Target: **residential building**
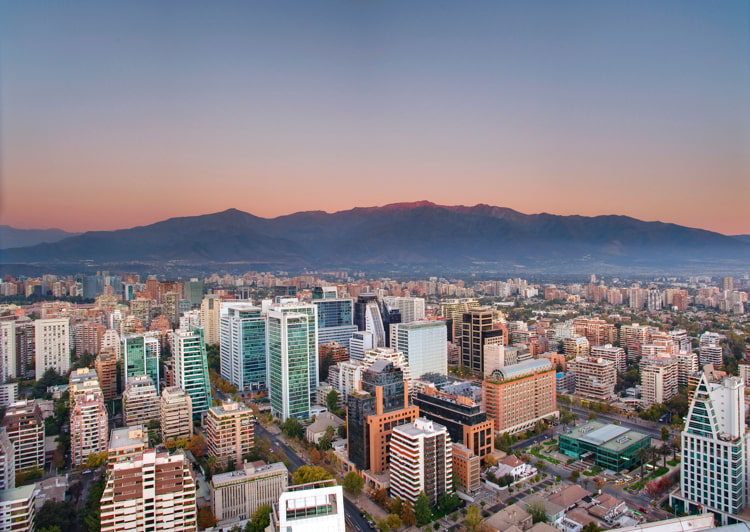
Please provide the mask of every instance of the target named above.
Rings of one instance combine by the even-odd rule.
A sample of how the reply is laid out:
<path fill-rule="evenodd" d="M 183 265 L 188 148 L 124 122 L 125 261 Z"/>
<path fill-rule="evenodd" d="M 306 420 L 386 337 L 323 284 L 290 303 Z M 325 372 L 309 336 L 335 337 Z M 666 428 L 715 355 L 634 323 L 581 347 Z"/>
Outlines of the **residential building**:
<path fill-rule="evenodd" d="M 116 353 L 113 349 L 100 351 L 95 360 L 95 369 L 105 401 L 109 401 L 114 400 L 117 396 L 117 358 Z"/>
<path fill-rule="evenodd" d="M 308 419 L 310 415 L 311 400 L 314 396 L 318 380 L 318 371 L 317 306 L 300 303 L 295 299 L 273 307 L 268 311 L 267 336 L 267 354 L 270 401 L 273 415 L 283 421 L 289 418 Z"/>
<path fill-rule="evenodd" d="M 382 347 L 378 347 L 366 352 L 362 361 L 362 364 L 365 369 L 369 368 L 376 362 L 380 360 L 389 361 L 402 370 L 405 381 L 411 384 L 412 380 L 411 369 L 403 353 L 392 348 Z"/>
<path fill-rule="evenodd" d="M 396 324 L 391 326 L 392 338 L 391 347 L 403 353 L 411 369 L 411 378 L 418 378 L 427 373 L 447 374 L 447 330 L 445 321 L 427 320 Z"/>
<path fill-rule="evenodd" d="M 680 351 L 676 356 L 678 367 L 678 386 L 687 386 L 690 375 L 696 374 L 700 370 L 698 354 L 689 350 L 687 351 Z"/>
<path fill-rule="evenodd" d="M 128 335 L 122 337 L 122 351 L 124 358 L 123 368 L 124 372 L 123 384 L 123 388 L 127 388 L 129 379 L 133 377 L 145 375 L 149 376 L 154 384 L 158 392 L 160 379 L 159 368 L 160 348 L 158 335 L 151 333 Z"/>
<path fill-rule="evenodd" d="M 321 343 L 318 348 L 319 359 L 318 363 L 319 371 L 321 372 L 320 379 L 321 381 L 327 379 L 327 371 L 330 370 L 330 366 L 337 363 L 348 361 L 349 359 L 348 348 L 335 341 L 327 343 Z"/>
<path fill-rule="evenodd" d="M 34 523 L 36 516 L 36 496 L 37 484 L 30 484 L 20 487 L 7 489 L 0 491 L 0 530 L 25 532 L 34 530 Z"/>
<path fill-rule="evenodd" d="M 83 322 L 75 325 L 73 334 L 75 351 L 78 356 L 85 354 L 93 355 L 98 353 L 103 336 L 106 330 L 105 326 L 99 323 Z"/>
<path fill-rule="evenodd" d="M 720 342 L 721 338 L 719 334 L 710 332 L 705 332 L 700 336 L 699 345 L 699 361 L 700 367 L 710 364 L 714 365 L 714 367 L 719 368 L 723 366 L 723 350 Z"/>
<path fill-rule="evenodd" d="M 70 432 L 71 460 L 74 465 L 82 465 L 88 456 L 93 453 L 106 452 L 108 447 L 108 418 L 101 389 L 97 380 L 87 380 L 77 386 L 70 414 Z"/>
<path fill-rule="evenodd" d="M 18 400 L 18 382 L 9 382 L 4 384 L 0 384 L 0 408 L 7 408 L 11 404 Z"/>
<path fill-rule="evenodd" d="M 711 382 L 703 373 L 695 390 L 681 436 L 680 489 L 670 495 L 670 504 L 676 512 L 693 514 L 707 511 L 715 515 L 718 524 L 725 525 L 742 521 L 747 522 L 748 494 L 748 433 L 746 425 L 746 409 L 744 399 L 745 386 L 740 378 L 727 376 L 719 382 Z"/>
<path fill-rule="evenodd" d="M 482 402 L 488 417 L 494 421 L 495 432 L 507 432 L 514 433 L 529 429 L 541 420 L 560 417 L 556 405 L 556 386 L 555 371 L 550 361 L 546 359 L 534 359 L 513 365 L 505 366 L 483 381 L 482 390 Z"/>
<path fill-rule="evenodd" d="M 415 421 L 397 426 L 393 430 L 390 447 L 390 490 L 392 495 L 408 504 L 414 504 L 421 492 L 426 494 L 432 506 L 436 505 L 442 495 L 452 493 L 453 474 L 452 443 L 446 428 L 432 421 L 418 417 Z"/>
<path fill-rule="evenodd" d="M 15 325 L 16 371 L 18 376 L 26 378 L 35 378 L 35 326 L 33 321 L 27 317 L 23 317 L 15 320 Z"/>
<path fill-rule="evenodd" d="M 678 394 L 678 361 L 676 357 L 666 356 L 661 357 L 647 357 L 642 359 L 640 364 L 641 386 L 641 395 L 643 407 L 647 407 L 657 403 L 662 404 Z"/>
<path fill-rule="evenodd" d="M 174 334 L 174 362 L 175 384 L 190 396 L 193 419 L 199 419 L 207 411 L 211 403 L 211 397 L 206 350 L 202 329 L 194 329 L 190 331 L 177 330 Z"/>
<path fill-rule="evenodd" d="M 366 369 L 362 363 L 358 361 L 345 361 L 334 365 L 329 368 L 328 378 L 328 382 L 338 393 L 341 401 L 346 404 L 349 395 L 352 391 L 359 390 L 361 386 L 362 372 Z"/>
<path fill-rule="evenodd" d="M 16 326 L 15 321 L 6 320 L 8 321 L 0 321 L 0 383 L 4 383 L 9 378 L 13 378 L 17 376 L 16 335 Z"/>
<path fill-rule="evenodd" d="M 178 453 L 170 455 L 152 450 L 145 450 L 140 456 L 114 465 L 108 475 L 100 506 L 100 524 L 102 532 L 113 532 L 123 530 L 144 530 L 158 531 L 197 530 L 196 484 L 191 469 L 191 465 L 184 454 Z"/>
<path fill-rule="evenodd" d="M 235 467 L 243 462 L 243 456 L 251 452 L 254 444 L 254 417 L 251 409 L 243 404 L 232 401 L 225 401 L 222 405 L 209 408 L 205 420 L 205 430 L 208 455 L 214 457 L 223 469 L 231 462 Z"/>
<path fill-rule="evenodd" d="M 589 357 L 579 357 L 569 363 L 569 369 L 575 376 L 576 383 L 575 385 L 576 395 L 594 400 L 607 402 L 614 398 L 614 392 L 617 380 L 617 371 L 615 365 L 612 361 L 591 356 Z"/>
<path fill-rule="evenodd" d="M 261 314 L 261 309 L 248 303 L 228 303 L 224 305 L 224 312 L 220 320 L 220 372 L 222 377 L 231 383 L 239 390 L 260 390 L 266 388 L 266 318 Z"/>
<path fill-rule="evenodd" d="M 434 421 L 446 427 L 453 442 L 462 444 L 474 453 L 480 459 L 494 451 L 494 425 L 493 420 L 488 418 L 480 403 L 475 402 L 471 398 L 461 395 L 442 392 L 433 387 L 426 387 L 421 391 L 417 392 L 413 401 L 414 405 L 419 407 L 421 417 Z"/>
<path fill-rule="evenodd" d="M 467 298 L 463 299 L 450 299 L 441 301 L 441 315 L 445 318 L 448 325 L 448 340 L 455 343 L 459 342 L 462 335 L 462 322 L 464 314 L 475 308 L 477 308 L 481 305 L 477 299 Z"/>
<path fill-rule="evenodd" d="M 335 481 L 322 481 L 313 483 L 293 486 L 289 486 L 288 490 L 281 493 L 278 504 L 274 505 L 271 523 L 268 529 L 272 532 L 318 532 L 322 530 L 329 532 L 345 532 L 346 528 L 343 490 L 342 486 L 335 485 Z"/>
<path fill-rule="evenodd" d="M 220 340 L 220 324 L 221 298 L 215 294 L 208 294 L 203 299 L 200 306 L 200 312 L 201 328 L 203 329 L 205 337 L 205 343 L 208 345 L 218 345 Z"/>
<path fill-rule="evenodd" d="M 112 430 L 107 451 L 108 453 L 108 469 L 111 469 L 115 464 L 129 461 L 133 459 L 137 459 L 148 447 L 148 432 L 144 429 L 143 425 L 133 425 L 120 428 L 116 428 Z"/>
<path fill-rule="evenodd" d="M 623 348 L 613 346 L 609 344 L 608 344 L 591 347 L 591 356 L 593 357 L 600 358 L 611 361 L 613 363 L 618 374 L 624 374 L 627 368 L 627 357 Z"/>
<path fill-rule="evenodd" d="M 281 494 L 287 490 L 289 473 L 285 465 L 281 462 L 269 464 L 261 462 L 249 463 L 245 462 L 239 470 L 215 475 L 211 479 L 210 485 L 212 508 L 215 517 L 221 525 L 237 521 L 250 520 L 255 512 L 260 506 L 267 505 L 271 506 L 277 503 Z"/>
<path fill-rule="evenodd" d="M 101 351 L 114 351 L 117 360 L 119 361 L 121 357 L 121 350 L 122 346 L 120 337 L 117 331 L 113 329 L 107 329 L 104 334 L 101 341 L 100 348 Z"/>
<path fill-rule="evenodd" d="M 61 375 L 66 375 L 70 369 L 70 335 L 68 318 L 51 318 L 34 320 L 35 331 L 34 335 L 36 380 L 41 380 L 46 370 L 51 368 Z"/>
<path fill-rule="evenodd" d="M 193 433 L 193 426 L 192 403 L 190 396 L 181 387 L 165 387 L 162 391 L 160 403 L 160 423 L 163 441 L 182 438 L 189 439 Z"/>
<path fill-rule="evenodd" d="M 590 355 L 590 345 L 588 339 L 583 336 L 572 336 L 574 337 L 567 338 L 563 341 L 565 357 L 586 357 Z"/>
<path fill-rule="evenodd" d="M 8 437 L 14 447 L 15 463 L 16 472 L 33 468 L 44 469 L 44 449 L 45 427 L 41 410 L 37 403 L 32 400 L 22 400 L 9 406 L 2 421 L 2 427 L 4 427 Z"/>
<path fill-rule="evenodd" d="M 402 369 L 387 360 L 378 360 L 362 374 L 362 391 L 352 391 L 348 396 L 347 423 L 348 449 L 350 462 L 361 471 L 370 469 L 375 474 L 383 472 L 387 466 L 389 457 L 388 453 L 392 431 L 398 425 L 414 421 L 419 415 L 419 407 L 409 405 L 409 385 L 404 376 Z"/>
<path fill-rule="evenodd" d="M 4 427 L 0 427 L 0 490 L 11 489 L 15 487 L 15 455 L 14 446 L 8 436 L 7 431 Z"/>
<path fill-rule="evenodd" d="M 135 425 L 140 424 L 147 425 L 152 421 L 159 421 L 160 417 L 160 409 L 159 396 L 156 388 L 151 380 L 151 378 L 145 375 L 131 377 L 122 398 L 122 402 L 124 422 L 127 425 Z"/>
<path fill-rule="evenodd" d="M 478 491 L 481 485 L 481 459 L 467 447 L 459 443 L 452 443 L 452 463 L 453 477 L 456 482 L 457 488 L 465 493 L 470 494 Z"/>

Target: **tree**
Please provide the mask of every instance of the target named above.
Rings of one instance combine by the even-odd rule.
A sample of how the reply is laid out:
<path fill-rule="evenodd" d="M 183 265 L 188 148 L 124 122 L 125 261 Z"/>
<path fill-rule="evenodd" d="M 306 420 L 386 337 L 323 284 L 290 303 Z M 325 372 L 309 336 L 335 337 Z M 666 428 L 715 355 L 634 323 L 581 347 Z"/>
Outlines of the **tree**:
<path fill-rule="evenodd" d="M 414 526 L 416 523 L 416 517 L 413 508 L 408 504 L 402 504 L 400 516 L 403 524 L 408 527 Z"/>
<path fill-rule="evenodd" d="M 424 492 L 421 492 L 419 496 L 418 496 L 414 505 L 414 509 L 417 525 L 421 527 L 429 523 L 432 519 L 432 513 L 429 500 Z"/>
<path fill-rule="evenodd" d="M 98 532 L 100 529 L 100 502 L 105 486 L 105 480 L 103 476 L 96 483 L 92 485 L 87 497 L 82 516 L 83 525 L 85 530 L 89 532 Z"/>
<path fill-rule="evenodd" d="M 293 438 L 302 439 L 304 435 L 304 430 L 299 420 L 295 418 L 288 418 L 285 422 L 281 424 L 281 429 L 288 437 Z"/>
<path fill-rule="evenodd" d="M 269 505 L 260 505 L 253 514 L 251 519 L 245 527 L 245 532 L 263 532 L 270 524 L 270 515 L 272 512 L 272 507 Z"/>
<path fill-rule="evenodd" d="M 343 486 L 346 491 L 355 496 L 358 496 L 361 492 L 364 486 L 364 479 L 354 472 L 350 470 L 350 472 L 346 474 L 343 480 Z"/>
<path fill-rule="evenodd" d="M 386 522 L 390 529 L 397 529 L 401 527 L 402 526 L 402 522 L 400 516 L 392 513 L 387 516 L 386 521 Z"/>
<path fill-rule="evenodd" d="M 591 522 L 587 524 L 581 529 L 581 532 L 601 532 L 602 529 L 594 523 L 592 522 Z"/>
<path fill-rule="evenodd" d="M 197 458 L 201 458 L 206 455 L 207 449 L 207 445 L 204 437 L 199 434 L 195 434 L 190 440 L 187 447 L 190 452 Z"/>
<path fill-rule="evenodd" d="M 670 432 L 668 428 L 666 426 L 662 426 L 661 429 L 660 434 L 662 442 L 666 442 L 665 443 L 669 440 L 670 436 Z"/>
<path fill-rule="evenodd" d="M 108 456 L 107 451 L 102 452 L 89 454 L 86 458 L 84 463 L 84 467 L 91 469 L 97 468 L 104 464 L 107 460 Z"/>
<path fill-rule="evenodd" d="M 526 511 L 531 515 L 533 524 L 541 522 L 548 523 L 548 517 L 544 505 L 540 502 L 536 502 L 527 506 Z"/>
<path fill-rule="evenodd" d="M 439 512 L 445 515 L 449 514 L 455 511 L 461 505 L 461 501 L 459 497 L 454 493 L 443 493 L 438 498 L 437 505 Z"/>
<path fill-rule="evenodd" d="M 77 524 L 75 519 L 77 518 L 74 505 L 64 502 L 59 502 L 48 500 L 36 514 L 35 523 L 37 531 L 44 530 L 51 531 L 55 529 L 59 531 L 66 530 L 74 530 Z"/>
<path fill-rule="evenodd" d="M 330 450 L 335 432 L 335 429 L 331 426 L 328 426 L 324 434 L 321 438 L 318 443 L 318 449 L 322 451 Z"/>
<path fill-rule="evenodd" d="M 385 489 L 382 488 L 377 490 L 372 494 L 372 498 L 375 503 L 384 508 L 385 508 L 388 499 L 387 492 Z"/>
<path fill-rule="evenodd" d="M 580 474 L 578 470 L 573 470 L 575 471 L 571 472 L 570 479 L 572 482 L 576 482 L 578 479 L 580 475 Z"/>
<path fill-rule="evenodd" d="M 481 511 L 476 505 L 472 505 L 468 507 L 468 508 L 464 524 L 466 528 L 469 532 L 476 532 L 479 528 L 482 521 Z"/>
<path fill-rule="evenodd" d="M 292 483 L 296 485 L 324 480 L 328 480 L 333 478 L 330 473 L 321 467 L 304 465 L 293 472 L 292 479 Z"/>
<path fill-rule="evenodd" d="M 339 396 L 337 390 L 333 389 L 327 394 L 326 399 L 326 404 L 328 408 L 331 412 L 337 412 L 338 408 L 338 404 Z"/>
<path fill-rule="evenodd" d="M 217 521 L 210 507 L 208 506 L 203 506 L 198 508 L 198 513 L 197 520 L 199 528 L 204 529 L 213 527 L 217 522 Z"/>

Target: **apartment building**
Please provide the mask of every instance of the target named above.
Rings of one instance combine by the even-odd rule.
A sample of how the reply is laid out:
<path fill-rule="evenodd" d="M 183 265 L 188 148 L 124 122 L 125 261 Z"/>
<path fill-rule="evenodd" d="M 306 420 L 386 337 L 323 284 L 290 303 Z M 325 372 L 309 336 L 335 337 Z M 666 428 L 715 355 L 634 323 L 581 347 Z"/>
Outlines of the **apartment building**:
<path fill-rule="evenodd" d="M 614 398 L 614 392 L 617 380 L 617 371 L 613 362 L 600 357 L 579 357 L 569 363 L 569 370 L 575 375 L 576 385 L 576 395 L 590 399 L 606 402 Z"/>
<path fill-rule="evenodd" d="M 226 401 L 222 405 L 209 408 L 205 420 L 206 438 L 208 455 L 216 458 L 217 463 L 226 468 L 230 460 L 236 466 L 243 463 L 243 456 L 252 450 L 254 443 L 254 424 L 255 420 L 251 409 L 243 404 L 232 401 Z"/>
<path fill-rule="evenodd" d="M 150 377 L 146 375 L 139 375 L 130 378 L 122 399 L 124 421 L 126 425 L 135 425 L 140 424 L 147 425 L 152 421 L 159 421 L 160 417 L 160 404 L 157 390 Z"/>
<path fill-rule="evenodd" d="M 189 438 L 193 435 L 193 425 L 192 404 L 190 396 L 183 390 L 179 387 L 167 387 L 162 390 L 160 405 L 160 417 L 162 437 L 164 442 L 170 439 Z"/>
<path fill-rule="evenodd" d="M 41 410 L 37 403 L 32 400 L 23 400 L 9 406 L 2 421 L 2 427 L 4 427 L 8 437 L 14 448 L 15 462 L 15 472 L 34 468 L 44 469 L 44 446 L 45 428 Z"/>
<path fill-rule="evenodd" d="M 643 407 L 647 407 L 653 404 L 666 402 L 678 394 L 678 361 L 676 357 L 666 356 L 660 357 L 650 357 L 642 359 L 640 364 L 641 382 L 641 395 Z"/>

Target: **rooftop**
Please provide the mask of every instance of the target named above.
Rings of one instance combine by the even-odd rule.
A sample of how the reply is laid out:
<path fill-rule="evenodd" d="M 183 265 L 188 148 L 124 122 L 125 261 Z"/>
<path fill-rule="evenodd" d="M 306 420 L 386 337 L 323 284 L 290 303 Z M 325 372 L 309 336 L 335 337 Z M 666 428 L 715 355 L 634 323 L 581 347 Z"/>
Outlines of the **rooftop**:
<path fill-rule="evenodd" d="M 577 427 L 567 436 L 571 438 L 579 440 L 617 452 L 623 451 L 635 443 L 649 437 L 644 434 L 620 425 L 606 424 L 593 420 Z"/>
<path fill-rule="evenodd" d="M 510 380 L 527 376 L 540 372 L 552 370 L 554 368 L 551 362 L 547 359 L 531 359 L 519 363 L 506 366 L 494 371 L 492 375 L 495 378 L 503 380 Z"/>
<path fill-rule="evenodd" d="M 8 502 L 31 498 L 37 484 L 33 483 L 28 485 L 4 490 L 0 490 L 0 502 Z"/>
<path fill-rule="evenodd" d="M 125 447 L 129 447 L 137 445 L 144 445 L 147 441 L 147 434 L 143 429 L 143 425 L 134 425 L 125 427 L 112 429 L 110 438 L 109 449 L 116 449 Z"/>

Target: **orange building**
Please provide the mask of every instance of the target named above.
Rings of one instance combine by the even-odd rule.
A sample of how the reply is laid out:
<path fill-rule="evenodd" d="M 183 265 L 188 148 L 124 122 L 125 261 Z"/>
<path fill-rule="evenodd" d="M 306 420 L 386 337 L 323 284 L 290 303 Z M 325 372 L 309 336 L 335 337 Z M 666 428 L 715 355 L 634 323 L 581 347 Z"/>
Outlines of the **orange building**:
<path fill-rule="evenodd" d="M 559 417 L 559 412 L 556 406 L 556 392 L 555 369 L 548 359 L 533 359 L 516 364 L 503 367 L 484 380 L 482 387 L 483 404 L 489 418 L 494 421 L 496 431 L 500 433 L 515 433 L 532 428 L 540 420 Z"/>
<path fill-rule="evenodd" d="M 452 448 L 453 472 L 458 488 L 465 493 L 472 493 L 476 491 L 480 488 L 481 460 L 467 447 L 458 443 L 453 443 Z"/>

